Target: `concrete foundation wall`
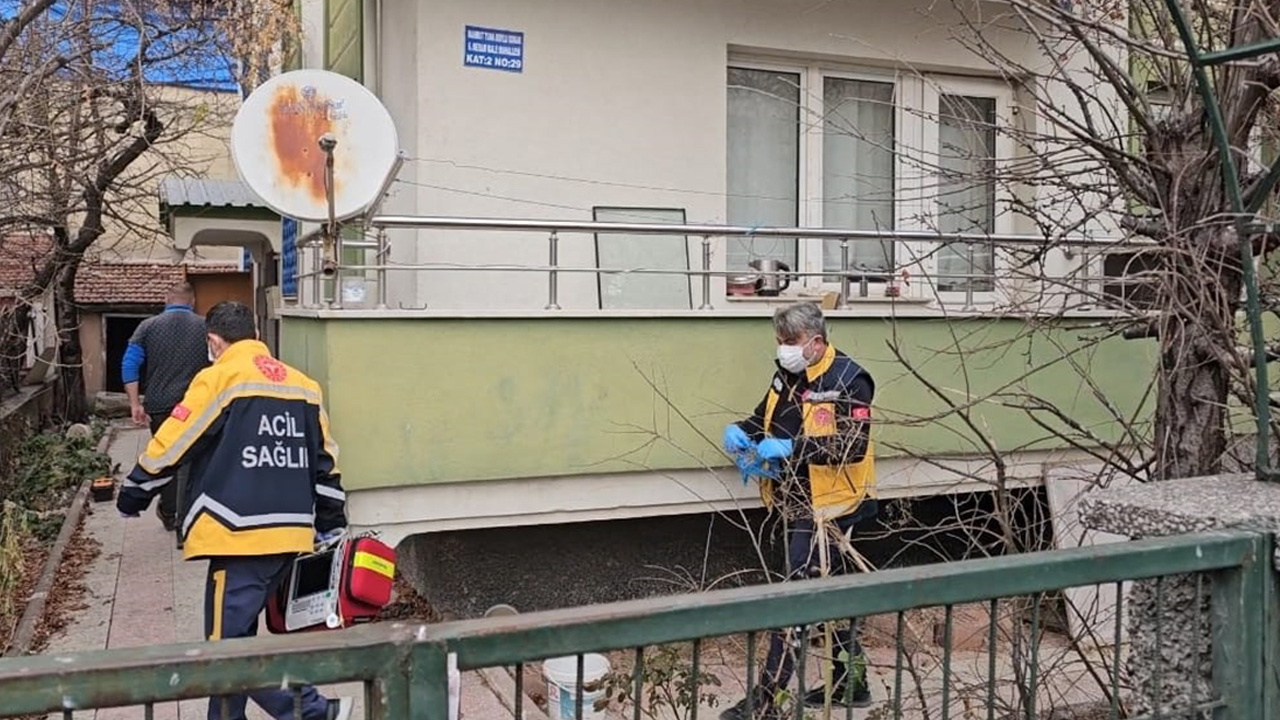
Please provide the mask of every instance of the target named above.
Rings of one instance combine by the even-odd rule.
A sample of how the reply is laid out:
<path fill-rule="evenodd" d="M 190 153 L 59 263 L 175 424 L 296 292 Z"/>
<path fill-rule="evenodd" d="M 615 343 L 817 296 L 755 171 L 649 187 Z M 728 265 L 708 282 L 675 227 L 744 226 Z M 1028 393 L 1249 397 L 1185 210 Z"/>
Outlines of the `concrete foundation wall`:
<path fill-rule="evenodd" d="M 53 404 L 53 385 L 47 384 L 39 387 L 23 387 L 18 394 L 0 402 L 0 504 L 6 498 L 20 447 L 30 434 L 39 430 L 47 424 L 52 414 Z"/>

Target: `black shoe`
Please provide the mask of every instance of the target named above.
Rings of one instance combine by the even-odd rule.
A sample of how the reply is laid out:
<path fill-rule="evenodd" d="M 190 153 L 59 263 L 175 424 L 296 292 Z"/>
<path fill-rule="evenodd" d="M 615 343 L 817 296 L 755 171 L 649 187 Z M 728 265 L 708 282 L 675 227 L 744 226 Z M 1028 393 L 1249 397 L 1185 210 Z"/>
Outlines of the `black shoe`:
<path fill-rule="evenodd" d="M 839 684 L 834 689 L 831 703 L 832 707 L 847 708 L 845 707 L 862 708 L 869 707 L 872 703 L 871 693 L 866 686 L 860 685 L 854 689 L 851 695 L 847 692 L 845 685 Z M 805 707 L 816 708 L 825 706 L 826 698 L 825 688 L 819 687 L 808 691 L 804 698 Z"/>
<path fill-rule="evenodd" d="M 176 518 L 166 515 L 158 503 L 156 506 L 156 515 L 167 532 L 173 532 L 176 528 Z"/>
<path fill-rule="evenodd" d="M 753 689 L 751 714 L 755 718 L 749 717 L 747 706 L 749 700 L 745 698 L 733 706 L 721 712 L 719 716 L 720 720 L 781 720 L 782 714 L 774 705 L 773 699 L 767 691 L 758 686 Z"/>

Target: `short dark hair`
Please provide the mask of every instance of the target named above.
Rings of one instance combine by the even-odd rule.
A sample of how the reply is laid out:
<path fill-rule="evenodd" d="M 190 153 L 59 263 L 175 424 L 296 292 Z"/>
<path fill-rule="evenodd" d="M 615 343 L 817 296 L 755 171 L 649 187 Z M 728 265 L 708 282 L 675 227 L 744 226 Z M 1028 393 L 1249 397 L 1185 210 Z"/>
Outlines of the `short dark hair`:
<path fill-rule="evenodd" d="M 189 282 L 183 281 L 172 286 L 167 293 L 167 299 L 171 302 L 179 302 L 184 301 L 189 304 L 194 298 L 194 290 L 192 286 Z"/>
<path fill-rule="evenodd" d="M 229 344 L 256 337 L 256 324 L 252 310 L 244 304 L 234 301 L 223 301 L 216 304 L 207 314 L 205 320 L 207 332 L 219 336 Z"/>

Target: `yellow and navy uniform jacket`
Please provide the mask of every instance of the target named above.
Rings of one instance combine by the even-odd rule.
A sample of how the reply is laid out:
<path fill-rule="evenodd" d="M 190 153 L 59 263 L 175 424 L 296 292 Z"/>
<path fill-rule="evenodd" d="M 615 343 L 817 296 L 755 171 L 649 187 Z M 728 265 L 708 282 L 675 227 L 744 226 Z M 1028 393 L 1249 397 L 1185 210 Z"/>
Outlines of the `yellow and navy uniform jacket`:
<path fill-rule="evenodd" d="M 145 510 L 179 464 L 188 464 L 190 480 L 178 514 L 186 559 L 310 552 L 314 547 L 314 535 L 345 526 L 345 498 L 337 465 L 338 448 L 331 437 L 319 385 L 306 375 L 272 357 L 264 344 L 252 339 L 231 344 L 213 364 L 196 375 L 183 398 L 155 434 L 123 484 L 116 504 L 122 513 L 135 514 Z"/>
<path fill-rule="evenodd" d="M 764 398 L 751 417 L 738 424 L 755 442 L 766 437 L 789 439 L 795 444 L 778 481 L 761 480 L 761 494 L 766 506 L 773 507 L 775 502 L 808 506 L 816 519 L 833 519 L 853 514 L 865 498 L 874 498 L 874 451 L 870 437 L 871 411 L 875 388 L 874 381 L 868 372 L 845 354 L 828 345 L 821 359 L 801 374 L 790 373 L 779 367 Z"/>

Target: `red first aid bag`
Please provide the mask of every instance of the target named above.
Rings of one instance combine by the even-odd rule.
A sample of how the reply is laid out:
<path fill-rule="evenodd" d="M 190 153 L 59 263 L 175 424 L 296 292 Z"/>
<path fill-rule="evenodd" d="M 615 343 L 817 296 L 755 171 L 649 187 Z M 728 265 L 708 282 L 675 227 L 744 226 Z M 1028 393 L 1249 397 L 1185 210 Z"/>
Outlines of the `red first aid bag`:
<path fill-rule="evenodd" d="M 395 577 L 396 555 L 395 550 L 371 535 L 342 538 L 334 547 L 316 553 L 300 556 L 293 562 L 289 574 L 268 600 L 266 610 L 268 631 L 275 634 L 342 628 L 373 620 L 390 601 Z"/>
<path fill-rule="evenodd" d="M 372 537 L 360 537 L 347 544 L 343 590 L 338 597 L 345 617 L 371 619 L 390 602 L 394 582 L 396 554 L 394 549 Z"/>

